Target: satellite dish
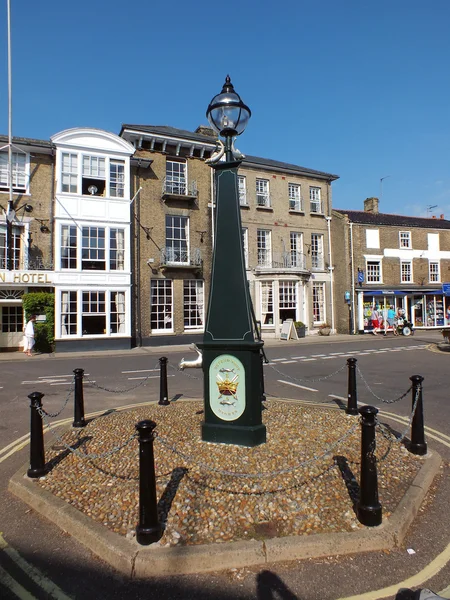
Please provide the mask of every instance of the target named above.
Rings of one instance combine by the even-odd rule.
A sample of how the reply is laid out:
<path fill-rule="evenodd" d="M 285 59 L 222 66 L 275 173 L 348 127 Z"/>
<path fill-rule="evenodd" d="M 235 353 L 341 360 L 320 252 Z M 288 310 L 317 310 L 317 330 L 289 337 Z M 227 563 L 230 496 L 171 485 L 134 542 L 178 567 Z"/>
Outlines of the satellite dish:
<path fill-rule="evenodd" d="M 98 192 L 98 188 L 94 185 L 90 185 L 88 188 L 88 192 L 92 195 L 94 195 Z"/>

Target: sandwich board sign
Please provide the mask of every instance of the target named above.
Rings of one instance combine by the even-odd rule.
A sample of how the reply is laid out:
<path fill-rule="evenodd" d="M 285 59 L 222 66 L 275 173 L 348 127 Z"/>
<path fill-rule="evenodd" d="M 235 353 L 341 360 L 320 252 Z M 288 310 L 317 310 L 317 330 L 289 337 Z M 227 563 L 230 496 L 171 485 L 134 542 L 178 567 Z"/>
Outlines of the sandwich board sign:
<path fill-rule="evenodd" d="M 298 339 L 297 333 L 293 323 L 293 319 L 287 319 L 287 320 L 283 322 L 280 337 L 281 340 Z"/>

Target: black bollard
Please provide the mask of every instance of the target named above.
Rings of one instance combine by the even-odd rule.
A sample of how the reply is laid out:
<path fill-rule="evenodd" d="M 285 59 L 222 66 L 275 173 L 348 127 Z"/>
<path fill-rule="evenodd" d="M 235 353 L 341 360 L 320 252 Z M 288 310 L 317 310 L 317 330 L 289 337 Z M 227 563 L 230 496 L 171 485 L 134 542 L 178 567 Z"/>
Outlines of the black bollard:
<path fill-rule="evenodd" d="M 72 424 L 73 427 L 85 427 L 86 423 L 84 413 L 83 381 L 84 369 L 80 368 L 72 370 L 75 376 L 74 391 L 74 420 Z"/>
<path fill-rule="evenodd" d="M 417 399 L 417 403 L 411 425 L 411 442 L 409 446 L 409 451 L 416 455 L 423 455 L 427 454 L 427 444 L 425 441 L 423 412 L 422 387 L 423 377 L 419 375 L 410 376 L 412 383 L 412 406 L 413 410 Z"/>
<path fill-rule="evenodd" d="M 357 400 L 356 375 L 356 368 L 357 358 L 347 358 L 348 372 L 348 402 L 347 407 L 345 413 L 351 415 L 358 415 Z"/>
<path fill-rule="evenodd" d="M 45 464 L 45 456 L 42 418 L 38 410 L 42 408 L 42 399 L 45 394 L 38 392 L 34 392 L 27 396 L 31 402 L 30 406 L 31 410 L 30 439 L 30 467 L 27 471 L 27 476 L 31 478 L 36 478 L 44 476 L 48 473 L 48 469 Z"/>
<path fill-rule="evenodd" d="M 159 358 L 160 366 L 160 399 L 158 403 L 160 405 L 169 405 L 170 403 L 168 399 L 168 393 L 167 370 L 167 366 L 168 358 L 166 357 Z"/>
<path fill-rule="evenodd" d="M 375 454 L 376 446 L 375 430 L 377 409 L 371 406 L 364 406 L 358 410 L 362 417 L 361 426 L 361 461 L 360 484 L 360 491 L 359 500 L 357 504 L 357 518 L 362 524 L 370 527 L 380 525 L 382 521 L 382 507 L 378 498 L 378 488 L 376 458 Z"/>
<path fill-rule="evenodd" d="M 139 544 L 144 545 L 148 545 L 157 541 L 161 538 L 163 530 L 162 526 L 158 519 L 157 506 L 156 485 L 153 445 L 154 436 L 153 431 L 157 424 L 150 420 L 144 420 L 139 422 L 135 426 L 139 433 L 139 522 L 136 528 L 136 539 Z"/>

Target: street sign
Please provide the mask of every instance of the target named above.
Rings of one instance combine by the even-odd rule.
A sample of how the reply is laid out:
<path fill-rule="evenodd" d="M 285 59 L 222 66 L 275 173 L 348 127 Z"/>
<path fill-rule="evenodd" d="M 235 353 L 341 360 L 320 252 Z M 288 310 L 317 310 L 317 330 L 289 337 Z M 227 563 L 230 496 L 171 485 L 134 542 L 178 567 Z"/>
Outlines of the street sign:
<path fill-rule="evenodd" d="M 442 289 L 443 295 L 448 296 L 450 296 L 450 283 L 448 282 L 442 284 Z"/>

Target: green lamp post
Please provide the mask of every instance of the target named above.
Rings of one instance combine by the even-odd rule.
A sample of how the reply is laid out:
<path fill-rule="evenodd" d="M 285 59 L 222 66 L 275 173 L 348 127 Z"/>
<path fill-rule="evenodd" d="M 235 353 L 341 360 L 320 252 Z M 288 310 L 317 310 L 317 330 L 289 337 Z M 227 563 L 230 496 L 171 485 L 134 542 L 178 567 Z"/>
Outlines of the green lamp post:
<path fill-rule="evenodd" d="M 227 76 L 221 92 L 215 96 L 208 107 L 206 114 L 211 125 L 217 133 L 225 139 L 225 144 L 219 141 L 221 149 L 209 162 L 215 172 L 216 206 L 215 241 L 213 256 L 211 282 L 205 331 L 201 347 L 203 358 L 205 413 L 201 436 L 204 441 L 249 446 L 256 446 L 266 441 L 266 429 L 262 422 L 262 410 L 263 378 L 261 354 L 263 342 L 255 338 L 255 325 L 252 305 L 247 282 L 242 237 L 242 229 L 238 191 L 237 170 L 244 156 L 234 148 L 234 138 L 243 132 L 251 115 L 250 109 L 244 104 Z"/>

